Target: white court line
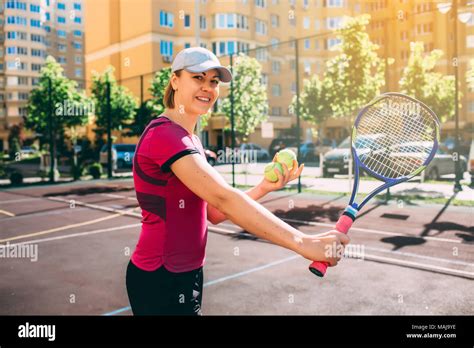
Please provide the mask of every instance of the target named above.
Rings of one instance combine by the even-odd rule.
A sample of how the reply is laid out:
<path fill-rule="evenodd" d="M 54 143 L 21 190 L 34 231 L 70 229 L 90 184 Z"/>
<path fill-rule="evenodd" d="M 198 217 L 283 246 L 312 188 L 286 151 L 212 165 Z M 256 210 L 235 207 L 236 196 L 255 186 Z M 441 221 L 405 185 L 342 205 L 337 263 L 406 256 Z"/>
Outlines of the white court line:
<path fill-rule="evenodd" d="M 9 204 L 14 203 L 27 202 L 39 200 L 43 199 L 41 198 L 24 198 L 22 199 L 18 199 L 3 201 L 0 202 L 0 204 Z"/>
<path fill-rule="evenodd" d="M 68 211 L 75 212 L 87 210 L 88 209 L 82 208 L 62 208 L 64 209 L 60 209 L 53 211 L 46 212 L 32 213 L 31 214 L 25 213 L 25 215 L 21 215 L 8 218 L 0 220 L 0 223 L 4 221 L 16 221 L 20 219 L 22 219 L 41 216 L 50 215 L 56 215 L 63 214 Z"/>
<path fill-rule="evenodd" d="M 103 193 L 100 195 L 111 198 L 124 199 L 130 200 L 137 201 L 136 197 L 125 196 L 112 194 L 107 194 Z"/>
<path fill-rule="evenodd" d="M 454 243 L 461 244 L 463 241 L 453 239 L 425 236 L 421 237 L 419 236 L 402 233 L 384 231 L 355 227 L 351 227 L 350 231 L 358 231 L 368 233 L 385 235 L 396 236 L 401 236 L 421 238 L 428 240 Z M 321 223 L 317 222 L 305 221 L 289 219 L 282 219 L 285 221 L 300 223 L 303 223 L 307 225 L 326 227 L 333 229 L 335 228 L 335 224 Z"/>
<path fill-rule="evenodd" d="M 141 214 L 135 213 L 132 211 L 126 211 L 118 209 L 102 206 L 98 206 L 100 205 L 86 203 L 79 201 L 74 200 L 74 204 L 76 205 L 83 206 L 94 209 L 110 212 L 119 213 L 128 216 L 132 216 L 142 218 Z M 53 197 L 52 197 L 48 199 L 50 199 L 54 201 L 58 201 L 63 202 L 70 203 L 70 200 Z"/>
<path fill-rule="evenodd" d="M 36 244 L 45 242 L 65 239 L 96 234 L 101 233 L 114 231 L 126 229 L 133 228 L 141 226 L 141 223 L 135 223 L 137 224 L 132 224 L 116 227 L 95 230 L 82 232 L 55 237 L 46 238 L 34 240 L 27 241 L 14 244 L 8 244 L 11 246 L 26 244 L 31 244 L 35 243 Z"/>
<path fill-rule="evenodd" d="M 378 261 L 391 264 L 398 264 L 404 266 L 409 266 L 420 269 L 432 271 L 436 271 L 440 273 L 451 275 L 455 274 L 474 279 L 474 272 L 470 272 L 448 268 L 431 265 L 424 264 L 416 262 L 400 260 L 399 259 L 382 257 L 368 254 L 364 254 L 364 260 L 374 261 Z"/>
<path fill-rule="evenodd" d="M 397 251 L 398 250 L 391 250 L 380 248 L 373 247 L 369 247 L 365 246 L 364 248 L 368 250 L 394 254 L 405 256 L 420 258 L 435 261 L 447 262 L 448 263 L 457 264 L 465 266 L 474 267 L 474 263 L 471 263 L 457 260 L 453 260 L 435 257 L 422 255 L 413 253 Z"/>

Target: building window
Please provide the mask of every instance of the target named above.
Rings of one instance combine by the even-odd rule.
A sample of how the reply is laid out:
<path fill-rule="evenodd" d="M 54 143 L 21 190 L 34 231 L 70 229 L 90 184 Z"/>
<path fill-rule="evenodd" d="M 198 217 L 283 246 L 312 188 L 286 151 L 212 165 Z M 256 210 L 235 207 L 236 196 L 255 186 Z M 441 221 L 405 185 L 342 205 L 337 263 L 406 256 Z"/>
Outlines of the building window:
<path fill-rule="evenodd" d="M 40 11 L 40 6 L 38 5 L 30 4 L 30 11 L 35 13 L 39 13 Z"/>
<path fill-rule="evenodd" d="M 326 40 L 327 49 L 329 50 L 333 49 L 338 45 L 341 43 L 341 39 L 337 38 L 330 38 Z"/>
<path fill-rule="evenodd" d="M 161 40 L 160 43 L 160 51 L 161 55 L 166 56 L 172 56 L 173 54 L 173 43 L 174 42 Z"/>
<path fill-rule="evenodd" d="M 50 33 L 51 31 L 51 27 L 49 26 L 45 26 L 43 27 L 46 32 Z"/>
<path fill-rule="evenodd" d="M 82 77 L 82 69 L 80 68 L 76 68 L 75 71 L 75 77 Z"/>
<path fill-rule="evenodd" d="M 66 21 L 65 17 L 59 16 L 57 18 L 57 22 L 63 24 L 67 23 L 66 22 Z"/>
<path fill-rule="evenodd" d="M 275 73 L 280 73 L 281 69 L 281 63 L 278 61 L 272 61 L 272 72 Z"/>
<path fill-rule="evenodd" d="M 470 113 L 474 113 L 474 101 L 470 101 L 468 104 L 468 112 Z"/>
<path fill-rule="evenodd" d="M 344 0 L 327 0 L 326 2 L 328 7 L 332 8 L 343 7 L 344 4 Z"/>
<path fill-rule="evenodd" d="M 281 116 L 281 107 L 272 107 L 272 115 L 275 116 Z"/>
<path fill-rule="evenodd" d="M 61 10 L 65 10 L 66 8 L 66 7 L 65 3 L 58 2 L 57 5 L 57 9 Z"/>
<path fill-rule="evenodd" d="M 191 44 L 189 43 L 185 43 L 184 46 L 185 50 L 186 48 L 190 48 L 191 46 Z"/>
<path fill-rule="evenodd" d="M 58 43 L 57 46 L 58 51 L 63 52 L 65 52 L 67 50 L 67 46 L 64 44 L 62 44 Z"/>
<path fill-rule="evenodd" d="M 35 57 L 46 57 L 46 52 L 43 50 L 37 49 L 33 49 L 32 47 L 31 51 L 31 55 Z"/>
<path fill-rule="evenodd" d="M 19 92 L 18 95 L 18 99 L 21 100 L 28 100 L 29 94 L 24 92 Z"/>
<path fill-rule="evenodd" d="M 57 36 L 60 38 L 66 38 L 67 35 L 65 30 L 57 30 Z"/>
<path fill-rule="evenodd" d="M 304 29 L 310 29 L 310 18 L 308 17 L 304 17 L 303 24 Z"/>
<path fill-rule="evenodd" d="M 34 71 L 40 71 L 42 66 L 41 64 L 32 63 L 31 66 L 31 70 Z"/>
<path fill-rule="evenodd" d="M 27 25 L 27 21 L 26 17 L 16 16 L 8 16 L 7 19 L 7 24 L 11 24 L 18 25 L 26 26 Z"/>
<path fill-rule="evenodd" d="M 74 36 L 77 37 L 82 37 L 82 32 L 79 30 L 74 30 L 73 33 Z"/>
<path fill-rule="evenodd" d="M 26 2 L 22 2 L 15 0 L 9 0 L 8 2 L 7 0 L 6 8 L 11 9 L 25 10 L 27 9 Z"/>
<path fill-rule="evenodd" d="M 256 7 L 265 8 L 266 6 L 266 0 L 255 0 L 255 5 Z"/>
<path fill-rule="evenodd" d="M 73 43 L 73 47 L 77 50 L 82 50 L 82 44 L 80 42 L 74 41 Z"/>
<path fill-rule="evenodd" d="M 46 12 L 45 15 L 46 20 L 49 21 L 50 21 L 50 17 L 51 19 L 50 14 L 49 12 Z"/>
<path fill-rule="evenodd" d="M 36 34 L 31 34 L 31 41 L 36 42 L 40 42 L 40 43 L 44 42 L 44 36 Z"/>
<path fill-rule="evenodd" d="M 164 27 L 168 27 L 173 28 L 173 24 L 174 16 L 172 13 L 169 13 L 164 11 L 160 11 L 160 26 Z"/>
<path fill-rule="evenodd" d="M 190 15 L 185 15 L 184 18 L 184 27 L 186 28 L 190 28 Z"/>
<path fill-rule="evenodd" d="M 273 14 L 271 16 L 271 23 L 272 27 L 279 27 L 279 17 L 280 16 Z"/>
<path fill-rule="evenodd" d="M 16 32 L 7 32 L 7 39 L 27 40 L 27 34 L 26 32 L 22 32 L 18 31 Z"/>
<path fill-rule="evenodd" d="M 205 30 L 207 29 L 207 24 L 206 17 L 202 15 L 200 15 L 200 29 Z"/>
<path fill-rule="evenodd" d="M 326 19 L 326 23 L 327 29 L 331 29 L 332 30 L 341 28 L 342 24 L 342 17 L 329 17 Z"/>
<path fill-rule="evenodd" d="M 75 56 L 75 64 L 82 65 L 82 57 L 80 56 Z"/>
<path fill-rule="evenodd" d="M 32 86 L 40 85 L 39 84 L 39 78 L 37 77 L 32 77 Z"/>
<path fill-rule="evenodd" d="M 260 35 L 266 35 L 267 33 L 267 26 L 265 22 L 257 19 L 255 23 L 256 23 L 256 33 Z"/>
<path fill-rule="evenodd" d="M 81 10 L 81 4 L 79 3 L 74 3 L 73 7 L 75 11 L 76 10 Z"/>
<path fill-rule="evenodd" d="M 467 35 L 466 38 L 466 46 L 467 48 L 471 48 L 474 47 L 474 35 Z"/>
<path fill-rule="evenodd" d="M 304 42 L 304 49 L 310 49 L 310 39 L 305 39 Z"/>
<path fill-rule="evenodd" d="M 81 17 L 74 17 L 74 23 L 76 23 L 81 24 L 82 22 L 82 21 Z"/>
<path fill-rule="evenodd" d="M 18 76 L 17 84 L 20 85 L 24 85 L 22 86 L 28 85 L 28 77 L 24 77 Z"/>
<path fill-rule="evenodd" d="M 281 86 L 279 84 L 275 84 L 273 85 L 272 86 L 272 95 L 275 96 L 281 96 Z"/>

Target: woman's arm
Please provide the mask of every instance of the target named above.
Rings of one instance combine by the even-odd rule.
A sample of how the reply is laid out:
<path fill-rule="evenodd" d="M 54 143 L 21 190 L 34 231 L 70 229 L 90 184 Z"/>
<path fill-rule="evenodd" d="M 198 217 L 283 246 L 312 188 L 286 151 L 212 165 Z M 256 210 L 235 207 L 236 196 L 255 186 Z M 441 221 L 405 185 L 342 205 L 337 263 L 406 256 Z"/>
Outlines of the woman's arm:
<path fill-rule="evenodd" d="M 350 239 L 345 235 L 336 231 L 332 231 L 322 236 L 307 235 L 299 231 L 282 221 L 261 205 L 242 192 L 229 186 L 216 170 L 209 165 L 200 154 L 191 154 L 183 157 L 174 162 L 171 166 L 172 171 L 189 189 L 227 216 L 231 221 L 257 236 L 294 251 L 310 260 L 325 261 L 334 266 L 341 257 L 340 253 L 335 254 L 327 253 L 328 249 L 335 247 L 339 251 L 339 245 L 346 245 Z"/>
<path fill-rule="evenodd" d="M 270 192 L 278 190 L 282 188 L 289 182 L 299 177 L 301 173 L 304 168 L 304 164 L 298 167 L 298 164 L 296 160 L 294 160 L 293 167 L 291 171 L 288 170 L 285 164 L 282 165 L 284 171 L 283 176 L 279 171 L 275 169 L 275 173 L 276 173 L 278 177 L 278 181 L 273 183 L 268 181 L 264 179 L 257 185 L 249 190 L 245 192 L 249 197 L 256 201 L 264 196 Z M 208 203 L 207 212 L 207 218 L 212 224 L 216 225 L 226 220 L 227 218 L 223 213 Z"/>

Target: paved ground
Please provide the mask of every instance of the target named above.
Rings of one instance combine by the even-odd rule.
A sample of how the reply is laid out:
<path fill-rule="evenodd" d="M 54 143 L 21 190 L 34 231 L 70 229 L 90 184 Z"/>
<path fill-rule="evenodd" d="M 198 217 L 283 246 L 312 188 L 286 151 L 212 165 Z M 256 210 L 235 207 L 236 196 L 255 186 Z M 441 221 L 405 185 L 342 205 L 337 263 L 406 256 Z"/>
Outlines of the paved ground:
<path fill-rule="evenodd" d="M 472 290 L 474 275 L 474 245 L 473 208 L 436 205 L 385 205 L 375 202 L 364 209 L 351 232 L 354 257 L 344 259 L 337 267 L 330 269 L 324 279 L 317 278 L 307 270 L 308 262 L 289 251 L 253 237 L 228 221 L 217 226 L 210 225 L 205 272 L 204 314 L 474 314 L 474 294 Z M 0 314 L 55 314 L 130 315 L 124 282 L 125 268 L 139 235 L 139 214 L 131 180 L 103 180 L 51 186 L 41 186 L 0 191 L 0 243 L 18 251 L 18 243 L 31 251 L 29 255 L 2 257 L 0 264 Z M 280 192 L 265 197 L 261 201 L 267 208 L 306 233 L 324 232 L 332 226 L 347 202 L 347 196 L 321 196 Z"/>

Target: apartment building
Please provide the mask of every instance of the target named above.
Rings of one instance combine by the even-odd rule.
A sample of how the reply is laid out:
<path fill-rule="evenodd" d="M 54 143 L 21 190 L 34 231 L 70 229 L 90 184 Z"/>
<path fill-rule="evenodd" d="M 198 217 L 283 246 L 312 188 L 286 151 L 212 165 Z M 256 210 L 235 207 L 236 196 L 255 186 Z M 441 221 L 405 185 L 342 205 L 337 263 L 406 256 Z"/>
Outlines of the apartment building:
<path fill-rule="evenodd" d="M 262 82 L 267 85 L 269 122 L 273 123 L 274 137 L 287 131 L 296 124 L 296 118 L 289 106 L 296 92 L 295 44 L 286 42 L 298 38 L 300 89 L 304 79 L 314 74 L 323 74 L 328 59 L 338 53 L 335 48 L 339 42 L 333 31 L 343 25 L 345 16 L 355 16 L 367 13 L 373 18 L 367 30 L 372 40 L 380 46 L 379 53 L 381 57 L 394 58 L 394 62 L 386 76 L 387 84 L 386 90 L 398 91 L 398 81 L 407 62 L 410 41 L 424 41 L 427 50 L 438 48 L 446 53 L 436 70 L 452 74 L 453 40 L 452 28 L 454 17 L 439 10 L 436 3 L 415 0 L 373 1 L 345 0 L 195 0 L 164 1 L 160 0 L 116 0 L 102 1 L 86 0 L 86 32 L 95 34 L 86 36 L 86 79 L 90 80 L 92 71 L 103 71 L 109 63 L 115 67 L 116 77 L 139 98 L 149 99 L 148 87 L 149 79 L 145 78 L 145 89 L 140 78 L 169 65 L 173 57 L 183 48 L 199 45 L 208 48 L 221 58 L 222 64 L 229 64 L 228 54 L 239 51 L 247 51 L 262 63 Z M 474 114 L 474 93 L 468 90 L 462 77 L 465 73 L 468 59 L 473 56 L 474 36 L 473 21 L 471 17 L 466 23 L 458 22 L 458 38 L 459 73 L 463 98 L 460 113 L 461 127 L 467 127 Z M 204 142 L 219 146 L 230 142 L 223 129 L 225 124 L 222 117 L 213 117 L 204 132 Z M 347 119 L 329 119 L 324 126 L 324 136 L 340 139 L 347 135 Z M 271 139 L 263 139 L 258 128 L 249 140 L 267 146 Z M 460 0 L 459 13 L 473 12 L 467 1 Z M 304 138 L 309 134 L 310 125 L 302 122 Z M 225 96 L 229 88 L 223 87 L 220 94 Z M 445 125 L 447 129 L 453 128 L 452 122 Z"/>
<path fill-rule="evenodd" d="M 8 133 L 11 126 L 20 123 L 27 114 L 26 106 L 30 91 L 38 84 L 40 71 L 48 55 L 54 56 L 64 69 L 65 75 L 69 78 L 77 80 L 80 87 L 84 88 L 84 6 L 82 0 L 8 0 L 0 3 L 0 130 L 0 151 L 8 150 Z"/>

